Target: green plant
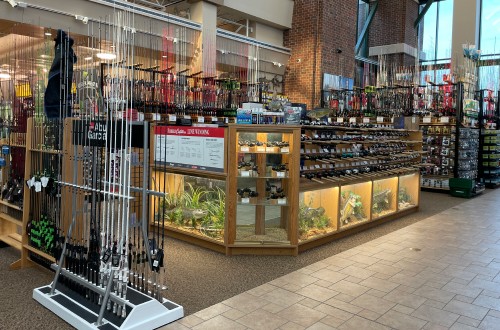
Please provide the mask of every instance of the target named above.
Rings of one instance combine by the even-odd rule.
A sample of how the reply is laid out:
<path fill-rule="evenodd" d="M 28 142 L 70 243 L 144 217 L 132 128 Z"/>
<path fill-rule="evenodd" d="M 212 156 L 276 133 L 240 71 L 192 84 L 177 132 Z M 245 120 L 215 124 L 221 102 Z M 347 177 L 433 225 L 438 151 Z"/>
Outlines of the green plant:
<path fill-rule="evenodd" d="M 207 211 L 207 213 L 201 220 L 201 224 L 202 232 L 206 235 L 211 237 L 215 237 L 220 236 L 224 228 L 225 216 L 225 191 L 220 188 L 216 187 L 215 191 L 213 191 L 207 194 L 208 198 L 202 205 L 203 209 Z"/>
<path fill-rule="evenodd" d="M 408 192 L 406 187 L 400 187 L 399 190 L 398 198 L 400 203 L 411 203 L 412 201 L 411 195 Z"/>
<path fill-rule="evenodd" d="M 298 223 L 299 230 L 299 234 L 303 235 L 315 228 L 318 229 L 324 229 L 329 226 L 330 218 L 326 214 L 324 207 L 312 208 L 308 206 L 313 204 L 313 197 L 311 196 L 308 205 L 303 200 L 299 204 L 299 212 L 298 216 L 299 224 Z"/>

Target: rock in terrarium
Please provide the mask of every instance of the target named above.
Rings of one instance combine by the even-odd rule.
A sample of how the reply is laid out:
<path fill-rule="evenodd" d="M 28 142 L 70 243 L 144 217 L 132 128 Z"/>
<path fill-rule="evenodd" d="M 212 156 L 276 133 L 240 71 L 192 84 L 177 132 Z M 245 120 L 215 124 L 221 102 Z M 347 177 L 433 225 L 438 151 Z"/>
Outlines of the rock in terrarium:
<path fill-rule="evenodd" d="M 342 192 L 342 208 L 340 212 L 341 213 L 340 220 L 341 226 L 346 226 L 354 223 L 355 222 L 366 220 L 363 209 L 362 201 L 361 200 L 361 196 L 354 193 L 350 191 Z"/>

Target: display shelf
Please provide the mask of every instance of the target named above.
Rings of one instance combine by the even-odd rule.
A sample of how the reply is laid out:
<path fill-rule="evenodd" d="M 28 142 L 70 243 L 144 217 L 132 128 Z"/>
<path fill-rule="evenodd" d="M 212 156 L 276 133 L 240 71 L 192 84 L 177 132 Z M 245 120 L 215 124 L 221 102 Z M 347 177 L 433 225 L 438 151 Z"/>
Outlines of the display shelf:
<path fill-rule="evenodd" d="M 19 206 L 8 202 L 2 199 L 0 199 L 0 204 L 4 205 L 12 209 L 13 209 L 17 210 L 22 211 L 22 207 Z"/>
<path fill-rule="evenodd" d="M 18 226 L 22 226 L 23 225 L 22 221 L 11 216 L 5 213 L 0 213 L 0 219 L 7 221 Z"/>
<path fill-rule="evenodd" d="M 22 248 L 22 244 L 21 242 L 22 238 L 20 234 L 16 234 L 12 233 L 12 234 L 5 235 L 1 235 L 0 237 L 0 241 L 1 241 L 17 249 L 17 250 L 21 250 Z"/>
<path fill-rule="evenodd" d="M 51 255 L 36 248 L 27 244 L 23 244 L 23 249 L 25 249 L 49 261 L 50 261 L 54 262 L 55 260 L 54 256 Z"/>

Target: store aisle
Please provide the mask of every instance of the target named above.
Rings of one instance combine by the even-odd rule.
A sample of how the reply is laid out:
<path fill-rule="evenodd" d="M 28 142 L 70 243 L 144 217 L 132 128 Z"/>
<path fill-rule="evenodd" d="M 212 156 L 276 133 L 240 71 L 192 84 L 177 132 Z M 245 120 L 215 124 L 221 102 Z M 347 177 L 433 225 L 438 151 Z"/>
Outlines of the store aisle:
<path fill-rule="evenodd" d="M 470 200 L 418 222 L 293 272 L 188 316 L 178 322 L 160 329 L 265 329 L 433 329 L 500 329 L 500 216 L 498 209 L 500 190 L 496 190 L 478 198 Z"/>

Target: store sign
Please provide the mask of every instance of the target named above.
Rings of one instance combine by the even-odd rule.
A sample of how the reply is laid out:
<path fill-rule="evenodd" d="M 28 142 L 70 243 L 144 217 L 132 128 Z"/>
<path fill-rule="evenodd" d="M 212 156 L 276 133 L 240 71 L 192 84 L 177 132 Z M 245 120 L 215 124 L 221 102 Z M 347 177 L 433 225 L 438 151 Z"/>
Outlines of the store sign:
<path fill-rule="evenodd" d="M 224 128 L 202 127 L 164 126 L 157 126 L 155 129 L 155 150 L 154 159 L 156 163 L 173 167 L 202 170 L 216 172 L 224 172 L 224 136 L 225 132 Z"/>

